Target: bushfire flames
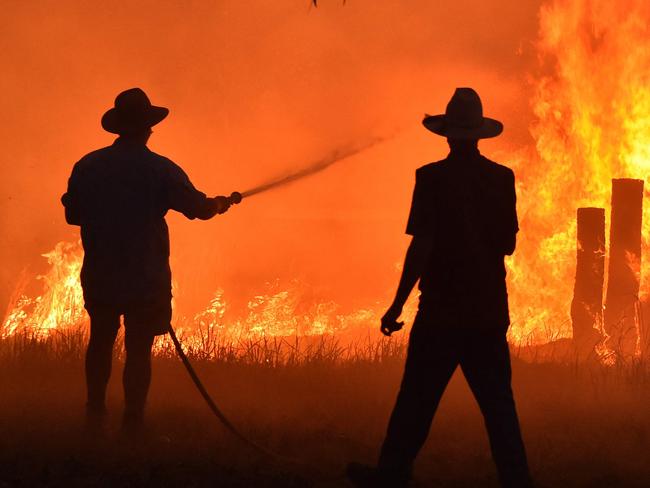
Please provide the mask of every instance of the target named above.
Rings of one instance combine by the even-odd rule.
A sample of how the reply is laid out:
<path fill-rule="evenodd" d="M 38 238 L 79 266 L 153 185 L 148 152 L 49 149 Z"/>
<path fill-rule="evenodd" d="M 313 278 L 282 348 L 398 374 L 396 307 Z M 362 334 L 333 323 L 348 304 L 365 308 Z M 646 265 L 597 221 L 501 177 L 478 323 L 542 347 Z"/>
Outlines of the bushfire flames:
<path fill-rule="evenodd" d="M 633 178 L 646 181 L 650 172 L 650 52 L 647 48 L 647 20 L 650 16 L 650 4 L 642 0 L 608 1 L 557 0 L 541 8 L 538 47 L 541 73 L 533 78 L 534 96 L 531 102 L 535 116 L 531 129 L 535 145 L 498 158 L 514 168 L 518 179 L 518 206 L 521 230 L 516 254 L 507 260 L 511 315 L 510 340 L 516 344 L 540 344 L 572 335 L 570 312 L 575 273 L 576 243 L 576 210 L 580 207 L 604 207 L 608 229 L 611 211 L 612 178 Z M 206 309 L 192 318 L 175 317 L 177 327 L 183 330 L 185 340 L 200 345 L 200 337 L 191 331 L 209 329 L 235 344 L 240 338 L 261 337 L 319 336 L 325 334 L 366 334 L 369 327 L 376 328 L 384 303 L 343 315 L 334 302 L 300 303 L 301 285 L 296 283 L 292 288 L 254 297 L 249 301 L 246 314 L 234 319 L 227 313 L 226 292 L 218 289 Z M 18 284 L 3 323 L 2 338 L 24 331 L 43 336 L 81 324 L 86 320 L 79 280 L 82 252 L 79 244 L 62 242 L 46 255 L 50 271 L 42 277 L 43 293 L 31 298 L 23 294 L 25 282 Z M 640 283 L 639 300 L 647 301 L 650 293 L 650 264 L 640 256 L 629 254 L 629 266 Z M 642 253 L 647 256 L 650 249 L 650 206 L 643 208 Z M 416 308 L 415 300 L 411 300 L 405 319 L 411 320 Z"/>
<path fill-rule="evenodd" d="M 647 2 L 633 1 L 614 3 L 603 1 L 557 1 L 543 7 L 540 14 L 539 55 L 545 66 L 550 67 L 550 73 L 535 80 L 535 95 L 532 102 L 536 120 L 530 130 L 536 142 L 534 155 L 512 157 L 511 161 L 519 178 L 518 194 L 522 241 L 509 267 L 511 303 L 515 319 L 513 328 L 517 337 L 530 337 L 535 344 L 551 331 L 554 337 L 571 335 L 569 312 L 575 273 L 576 227 L 576 209 L 580 207 L 602 207 L 610 226 L 612 178 L 635 178 L 647 181 L 650 167 L 650 54 L 647 49 L 647 22 L 650 12 Z M 638 256 L 630 264 L 640 282 L 640 299 L 648 300 L 649 263 Z M 650 246 L 650 208 L 646 204 L 643 211 L 642 252 L 647 255 Z"/>
<path fill-rule="evenodd" d="M 340 314 L 335 302 L 318 302 L 305 307 L 300 303 L 301 291 L 299 283 L 295 283 L 291 288 L 253 297 L 247 304 L 247 312 L 244 316 L 231 318 L 227 314 L 228 308 L 224 291 L 219 289 L 205 309 L 191 318 L 176 316 L 174 322 L 177 333 L 183 337 L 186 346 L 195 350 L 203 348 L 207 336 L 216 337 L 218 345 L 237 346 L 259 338 L 336 335 L 343 339 L 357 338 L 367 330 L 367 325 L 378 323 L 382 310 L 378 307 L 358 310 L 352 313 Z M 34 298 L 27 297 L 21 292 L 26 280 L 17 288 L 4 321 L 2 339 L 21 332 L 27 332 L 36 340 L 46 338 L 55 333 L 73 329 L 86 325 L 87 317 L 85 311 L 79 275 L 83 258 L 82 244 L 59 242 L 52 251 L 44 255 L 50 266 L 48 273 L 38 278 L 43 281 L 44 293 Z M 406 307 L 405 318 L 411 321 L 415 315 L 416 305 L 412 299 Z M 158 352 L 164 352 L 168 344 L 162 339 L 155 344 Z M 207 356 L 212 355 L 204 350 Z"/>

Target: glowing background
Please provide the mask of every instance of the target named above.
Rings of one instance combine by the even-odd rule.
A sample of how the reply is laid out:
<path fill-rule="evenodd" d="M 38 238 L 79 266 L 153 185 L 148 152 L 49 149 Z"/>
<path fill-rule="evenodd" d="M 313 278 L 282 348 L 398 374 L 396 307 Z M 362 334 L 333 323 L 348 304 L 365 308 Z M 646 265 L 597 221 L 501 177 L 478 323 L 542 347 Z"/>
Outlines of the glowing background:
<path fill-rule="evenodd" d="M 2 149 L 0 269 L 0 304 L 3 308 L 20 272 L 27 264 L 35 274 L 44 270 L 43 254 L 61 240 L 74 241 L 79 231 L 66 225 L 58 202 L 73 163 L 86 152 L 111 143 L 113 136 L 100 130 L 99 119 L 121 89 L 133 86 L 145 88 L 154 103 L 170 107 L 171 116 L 156 128 L 149 147 L 183 165 L 197 187 L 211 194 L 243 189 L 321 158 L 341 145 L 397 132 L 396 137 L 322 174 L 285 189 L 256 197 L 222 217 L 206 223 L 189 222 L 171 213 L 172 257 L 179 311 L 190 315 L 204 308 L 219 287 L 230 304 L 243 306 L 271 280 L 305 282 L 306 299 L 338 302 L 344 311 L 386 299 L 393 287 L 407 240 L 403 233 L 416 167 L 446 155 L 445 143 L 419 126 L 423 112 L 441 112 L 455 86 L 472 85 L 482 95 L 486 113 L 505 122 L 504 136 L 480 145 L 485 154 L 514 168 L 519 180 L 520 245 L 510 274 L 513 315 L 522 335 L 542 326 L 566 336 L 575 247 L 573 221 L 577 205 L 606 205 L 611 176 L 648 177 L 648 154 L 648 7 L 645 2 L 564 1 L 546 2 L 446 2 L 349 0 L 344 7 L 332 0 L 313 10 L 306 1 L 186 2 L 138 2 L 138 6 L 105 3 L 67 2 L 11 3 L 0 23 Z"/>

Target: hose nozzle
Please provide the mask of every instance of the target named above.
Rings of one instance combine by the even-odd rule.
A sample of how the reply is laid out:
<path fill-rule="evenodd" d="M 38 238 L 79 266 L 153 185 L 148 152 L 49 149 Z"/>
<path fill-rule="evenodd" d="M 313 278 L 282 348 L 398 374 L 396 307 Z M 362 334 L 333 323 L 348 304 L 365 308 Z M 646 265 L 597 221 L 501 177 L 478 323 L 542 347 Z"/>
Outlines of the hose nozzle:
<path fill-rule="evenodd" d="M 232 192 L 230 196 L 228 198 L 229 204 L 232 205 L 241 203 L 242 199 L 243 198 L 241 193 L 239 192 Z"/>

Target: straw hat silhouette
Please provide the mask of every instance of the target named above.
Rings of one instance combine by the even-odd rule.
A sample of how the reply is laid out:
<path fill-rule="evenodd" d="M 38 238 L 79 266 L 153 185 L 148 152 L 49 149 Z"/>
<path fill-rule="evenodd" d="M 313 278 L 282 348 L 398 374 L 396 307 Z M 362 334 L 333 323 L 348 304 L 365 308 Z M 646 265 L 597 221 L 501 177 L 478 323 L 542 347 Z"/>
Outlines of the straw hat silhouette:
<path fill-rule="evenodd" d="M 101 122 L 102 126 L 106 131 L 117 134 L 130 133 L 138 132 L 151 127 L 157 124 L 167 116 L 169 112 L 167 108 L 152 105 L 149 99 L 143 90 L 139 88 L 132 88 L 120 93 L 115 100 L 114 107 L 108 110 L 103 116 Z"/>
<path fill-rule="evenodd" d="M 495 119 L 484 117 L 481 99 L 475 90 L 471 88 L 463 87 L 456 89 L 446 108 L 445 114 L 435 115 L 426 115 L 422 122 L 425 128 L 439 135 L 452 139 L 477 139 L 496 137 L 503 131 L 503 124 Z"/>

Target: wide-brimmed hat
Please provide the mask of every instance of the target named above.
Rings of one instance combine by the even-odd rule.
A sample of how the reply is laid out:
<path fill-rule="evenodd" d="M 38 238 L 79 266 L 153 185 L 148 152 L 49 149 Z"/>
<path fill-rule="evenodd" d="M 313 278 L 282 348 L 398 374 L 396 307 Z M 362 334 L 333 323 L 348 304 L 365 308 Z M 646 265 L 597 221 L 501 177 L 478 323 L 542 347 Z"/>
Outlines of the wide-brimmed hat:
<path fill-rule="evenodd" d="M 151 127 L 157 124 L 167 116 L 170 111 L 166 108 L 152 105 L 149 99 L 143 90 L 139 88 L 132 88 L 120 93 L 115 100 L 114 107 L 108 110 L 103 116 L 101 122 L 102 126 L 106 131 L 117 134 L 138 132 Z"/>
<path fill-rule="evenodd" d="M 457 88 L 446 108 L 445 114 L 435 115 L 426 115 L 422 122 L 427 129 L 439 135 L 452 139 L 477 139 L 496 137 L 503 131 L 503 124 L 495 119 L 484 117 L 481 100 L 476 91 L 471 88 Z"/>

